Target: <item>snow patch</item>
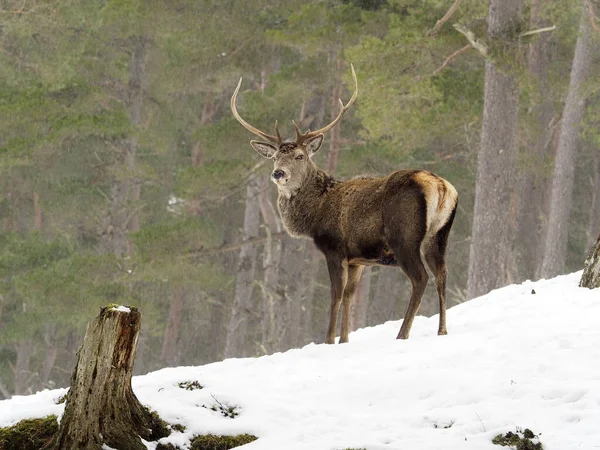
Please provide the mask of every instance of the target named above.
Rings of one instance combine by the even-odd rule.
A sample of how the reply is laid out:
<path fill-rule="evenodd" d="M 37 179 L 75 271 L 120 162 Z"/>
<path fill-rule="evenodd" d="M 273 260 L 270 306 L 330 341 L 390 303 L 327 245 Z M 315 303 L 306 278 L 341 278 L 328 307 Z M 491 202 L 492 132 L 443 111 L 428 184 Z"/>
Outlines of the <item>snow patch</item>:
<path fill-rule="evenodd" d="M 135 395 L 170 424 L 184 425 L 185 429 L 159 441 L 184 447 L 194 435 L 211 433 L 225 435 L 250 433 L 259 439 L 243 447 L 249 450 L 290 450 L 364 448 L 372 450 L 420 449 L 498 450 L 491 442 L 495 435 L 529 427 L 539 437 L 546 450 L 600 449 L 600 326 L 600 291 L 577 287 L 581 272 L 551 279 L 508 286 L 448 310 L 448 336 L 437 336 L 438 317 L 416 317 L 409 341 L 395 340 L 401 321 L 394 321 L 352 332 L 349 344 L 331 346 L 310 344 L 305 347 L 258 358 L 232 359 L 197 367 L 168 368 L 132 378 Z M 67 391 L 62 389 L 0 401 L 0 427 L 11 425 L 22 419 L 62 413 L 64 406 L 54 402 Z M 210 409 L 216 401 L 236 407 L 240 415 L 232 419 Z M 204 389 L 186 390 L 178 383 L 198 381 Z M 150 450 L 157 444 L 145 443 Z"/>

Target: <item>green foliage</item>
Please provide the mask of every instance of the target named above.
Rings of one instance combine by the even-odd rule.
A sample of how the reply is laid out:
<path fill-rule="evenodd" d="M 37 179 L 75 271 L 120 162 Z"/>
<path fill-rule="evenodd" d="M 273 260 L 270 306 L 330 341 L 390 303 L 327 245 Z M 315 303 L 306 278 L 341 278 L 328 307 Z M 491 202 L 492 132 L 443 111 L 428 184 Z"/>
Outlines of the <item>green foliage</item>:
<path fill-rule="evenodd" d="M 224 417 L 233 419 L 239 415 L 239 407 L 234 405 L 230 405 L 225 402 L 220 402 L 216 397 L 212 396 L 216 402 L 210 405 L 202 405 L 202 407 L 213 411 L 218 412 Z"/>
<path fill-rule="evenodd" d="M 210 434 L 208 435 L 201 435 L 194 437 L 191 441 L 190 450 L 227 450 L 247 444 L 256 440 L 258 437 L 247 434 L 243 434 L 232 436 L 223 436 Z M 180 448 L 175 446 L 172 444 L 162 444 L 158 443 L 157 450 L 180 450 Z"/>
<path fill-rule="evenodd" d="M 194 390 L 203 389 L 203 386 L 196 380 L 192 381 L 188 381 L 180 382 L 178 383 L 178 387 L 190 391 Z"/>
<path fill-rule="evenodd" d="M 60 238 L 50 241 L 45 240 L 38 232 L 32 232 L 30 235 L 23 236 L 16 233 L 7 233 L 0 236 L 0 277 L 4 278 L 11 274 L 19 273 L 34 268 L 43 268 L 66 258 L 73 254 L 73 246 L 65 238 Z"/>
<path fill-rule="evenodd" d="M 150 440 L 158 440 L 171 434 L 170 428 L 168 424 L 163 420 L 160 417 L 156 411 L 152 411 L 148 408 L 144 407 L 145 412 L 146 412 L 150 422 L 148 425 L 148 427 L 151 433 L 150 436 Z"/>
<path fill-rule="evenodd" d="M 517 450 L 541 450 L 544 448 L 538 438 L 530 429 L 527 428 L 523 430 L 517 429 L 516 433 L 508 431 L 505 435 L 500 434 L 494 437 L 492 441 L 493 444 L 503 446 L 509 446 Z"/>
<path fill-rule="evenodd" d="M 458 68 L 449 68 L 434 74 L 452 48 L 462 44 L 457 35 L 435 41 L 426 37 L 423 22 L 432 20 L 428 9 L 415 5 L 407 5 L 407 9 L 399 13 L 387 14 L 387 25 L 388 33 L 384 36 L 364 36 L 360 42 L 347 51 L 348 58 L 359 68 L 359 82 L 363 94 L 360 101 L 359 116 L 367 133 L 366 137 L 387 142 L 389 146 L 403 153 L 428 144 L 438 138 L 446 139 L 459 131 L 457 127 L 475 120 L 481 114 L 483 85 L 483 63 L 475 54 L 460 59 Z M 470 64 L 469 70 L 463 69 Z"/>
<path fill-rule="evenodd" d="M 180 424 L 174 424 L 170 426 L 172 427 L 171 428 L 176 431 L 182 433 L 186 431 L 186 427 L 184 425 Z"/>
<path fill-rule="evenodd" d="M 208 435 L 198 436 L 192 439 L 190 450 L 227 450 L 247 444 L 256 440 L 258 437 L 247 434 L 242 434 L 234 436 L 222 436 L 212 435 Z"/>
<path fill-rule="evenodd" d="M 11 427 L 0 428 L 0 448 L 4 450 L 40 450 L 53 448 L 53 442 L 57 435 L 58 431 L 58 424 L 56 416 L 52 415 L 44 418 L 23 420 Z"/>

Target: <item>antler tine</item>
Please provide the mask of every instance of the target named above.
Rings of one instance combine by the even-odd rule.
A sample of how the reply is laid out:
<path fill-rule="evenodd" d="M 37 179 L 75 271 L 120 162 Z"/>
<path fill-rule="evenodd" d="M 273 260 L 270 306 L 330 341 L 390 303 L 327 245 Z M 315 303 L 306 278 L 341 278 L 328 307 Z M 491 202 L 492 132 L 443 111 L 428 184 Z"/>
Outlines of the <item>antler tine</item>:
<path fill-rule="evenodd" d="M 278 129 L 278 122 L 279 121 L 275 120 L 275 129 L 278 142 L 276 143 L 280 144 L 284 141 L 283 140 L 281 137 L 280 133 Z"/>
<path fill-rule="evenodd" d="M 295 120 L 292 120 L 292 122 L 294 126 L 296 134 L 296 143 L 301 143 L 303 139 L 305 139 L 307 135 L 307 133 L 310 133 L 310 129 L 309 128 L 305 134 L 301 133 L 297 124 L 296 124 Z"/>
<path fill-rule="evenodd" d="M 277 121 L 276 124 L 276 130 L 277 136 L 269 135 L 254 127 L 247 122 L 243 119 L 241 117 L 237 111 L 236 107 L 236 103 L 237 95 L 240 89 L 242 81 L 241 77 L 231 99 L 231 109 L 234 116 L 247 130 L 256 135 L 264 139 L 278 144 L 282 143 L 281 137 L 277 128 Z"/>
<path fill-rule="evenodd" d="M 340 111 L 338 115 L 331 123 L 320 129 L 311 132 L 309 129 L 306 133 L 300 133 L 295 123 L 297 137 L 296 141 L 298 145 L 308 138 L 324 133 L 328 131 L 336 125 L 341 119 L 345 113 L 355 101 L 357 97 L 358 93 L 358 86 L 356 74 L 352 63 L 351 67 L 354 84 L 354 91 L 352 96 L 345 106 L 343 102 L 340 98 L 339 101 L 341 107 Z"/>

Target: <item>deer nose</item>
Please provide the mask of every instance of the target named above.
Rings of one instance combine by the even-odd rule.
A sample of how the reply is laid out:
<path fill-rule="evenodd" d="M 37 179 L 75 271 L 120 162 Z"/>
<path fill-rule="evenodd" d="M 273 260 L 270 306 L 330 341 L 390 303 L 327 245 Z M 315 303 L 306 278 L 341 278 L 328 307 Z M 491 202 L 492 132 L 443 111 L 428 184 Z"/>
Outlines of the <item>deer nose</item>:
<path fill-rule="evenodd" d="M 277 180 L 281 178 L 285 175 L 285 173 L 284 171 L 280 169 L 277 169 L 273 171 L 272 176 L 275 180 Z"/>

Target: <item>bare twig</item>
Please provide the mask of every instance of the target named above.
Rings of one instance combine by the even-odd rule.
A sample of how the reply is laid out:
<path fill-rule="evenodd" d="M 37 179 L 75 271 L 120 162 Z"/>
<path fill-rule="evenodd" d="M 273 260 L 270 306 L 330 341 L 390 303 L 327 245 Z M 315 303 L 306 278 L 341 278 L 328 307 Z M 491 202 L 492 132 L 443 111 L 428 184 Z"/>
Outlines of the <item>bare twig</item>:
<path fill-rule="evenodd" d="M 5 399 L 9 399 L 11 398 L 11 394 L 8 390 L 6 386 L 0 378 L 0 393 Z"/>
<path fill-rule="evenodd" d="M 445 60 L 442 65 L 437 68 L 431 75 L 435 75 L 444 69 L 454 58 L 472 48 L 472 44 L 470 44 L 465 45 L 465 46 L 449 55 Z"/>
<path fill-rule="evenodd" d="M 26 0 L 24 0 L 20 8 L 16 10 L 8 10 L 0 8 L 0 13 L 15 14 L 25 14 L 30 12 L 34 9 L 33 8 L 29 10 L 25 10 Z"/>
<path fill-rule="evenodd" d="M 488 50 L 487 46 L 476 38 L 473 32 L 469 30 L 461 24 L 456 23 L 453 26 L 457 31 L 465 36 L 472 46 L 480 52 L 483 56 L 487 58 L 488 54 Z"/>
<path fill-rule="evenodd" d="M 486 433 L 486 428 L 483 422 L 480 417 L 477 413 L 475 413 L 482 425 L 484 433 L 485 431 Z"/>
<path fill-rule="evenodd" d="M 259 237 L 248 239 L 242 242 L 222 246 L 215 248 L 208 248 L 206 249 L 202 248 L 188 252 L 184 257 L 196 257 L 209 256 L 238 250 L 249 245 L 260 245 L 273 240 L 282 238 L 287 234 L 284 232 L 277 233 L 272 233 L 268 236 Z"/>
<path fill-rule="evenodd" d="M 428 36 L 432 36 L 438 32 L 444 24 L 448 21 L 458 8 L 462 0 L 455 0 L 453 4 L 442 18 L 437 21 L 435 26 L 427 34 Z"/>

